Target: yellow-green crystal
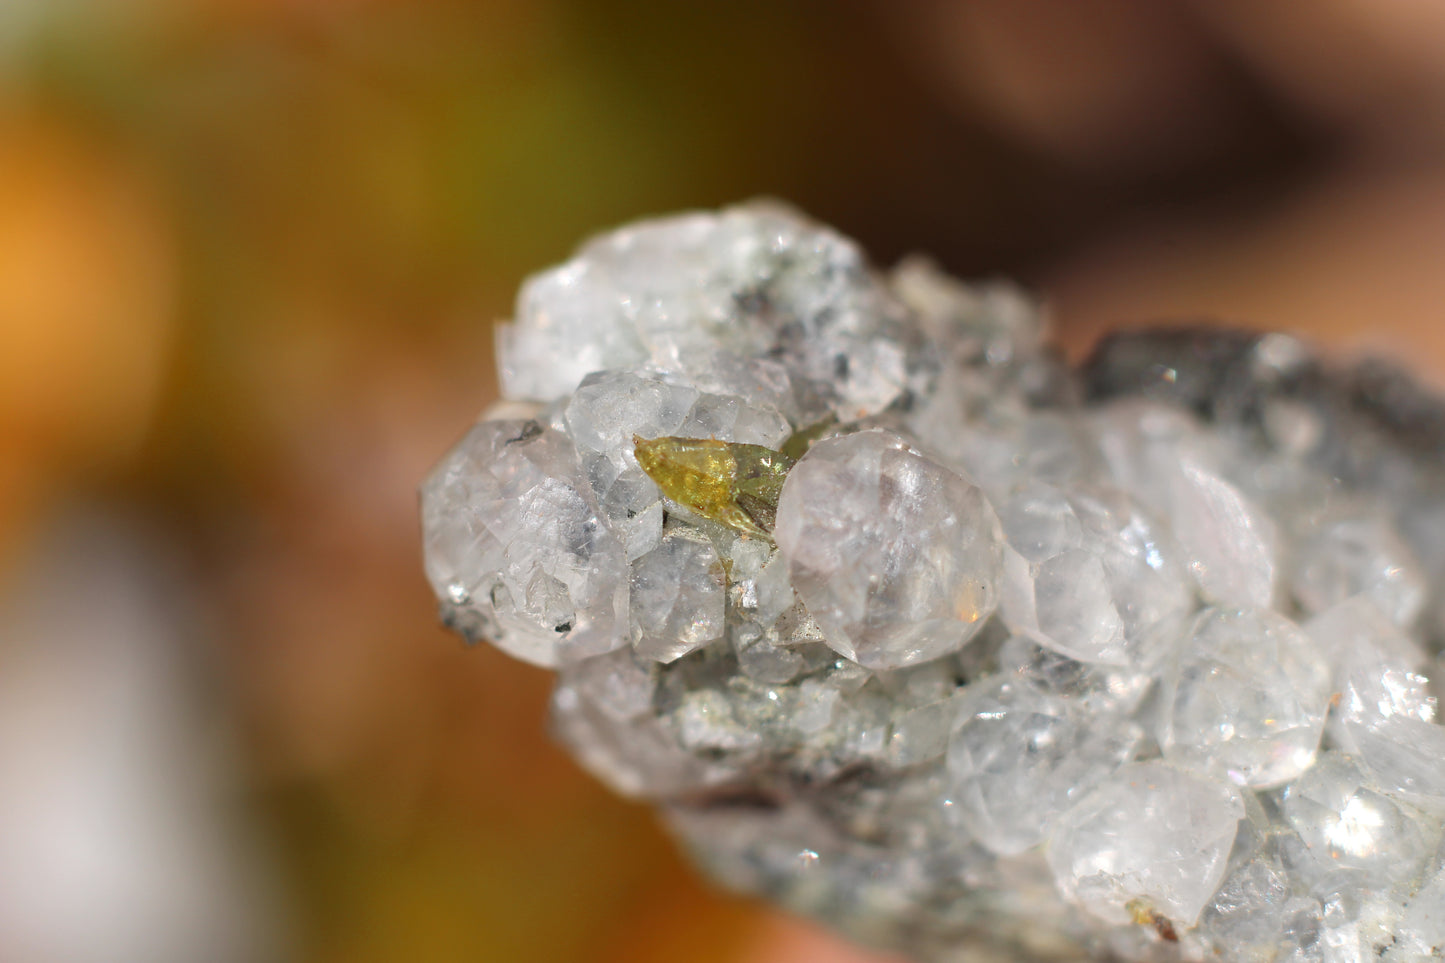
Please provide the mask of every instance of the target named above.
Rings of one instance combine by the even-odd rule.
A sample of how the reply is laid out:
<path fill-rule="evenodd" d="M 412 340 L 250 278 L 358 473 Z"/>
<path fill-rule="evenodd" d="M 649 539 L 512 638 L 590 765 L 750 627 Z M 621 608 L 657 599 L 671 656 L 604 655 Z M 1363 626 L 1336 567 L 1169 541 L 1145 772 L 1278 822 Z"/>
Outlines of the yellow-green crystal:
<path fill-rule="evenodd" d="M 782 453 L 795 461 L 803 456 L 813 444 L 820 439 L 831 429 L 839 424 L 836 415 L 830 414 L 823 419 L 797 431 L 786 440 L 781 449 Z"/>
<path fill-rule="evenodd" d="M 795 461 L 778 451 L 762 446 L 705 439 L 670 437 L 647 439 L 634 436 L 635 455 L 639 464 L 666 497 L 700 515 L 744 533 L 769 539 L 783 482 Z"/>

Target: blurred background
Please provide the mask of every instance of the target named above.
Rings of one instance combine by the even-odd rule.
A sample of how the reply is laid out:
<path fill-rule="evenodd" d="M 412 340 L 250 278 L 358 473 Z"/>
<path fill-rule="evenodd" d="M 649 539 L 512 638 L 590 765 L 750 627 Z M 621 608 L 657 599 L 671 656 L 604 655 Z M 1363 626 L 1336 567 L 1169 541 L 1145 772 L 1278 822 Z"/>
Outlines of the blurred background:
<path fill-rule="evenodd" d="M 0 0 L 0 958 L 10 963 L 493 961 L 500 963 L 796 963 L 863 959 L 803 926 L 708 889 L 687 870 L 644 809 L 617 801 L 582 775 L 544 736 L 547 674 L 443 633 L 420 569 L 415 488 L 432 463 L 494 395 L 491 330 L 525 274 L 562 258 L 585 235 L 641 215 L 774 194 L 859 237 L 883 264 L 919 248 L 963 276 L 1012 275 L 1046 295 L 1062 342 L 1078 353 L 1110 325 L 1200 317 L 1306 332 L 1334 350 L 1392 353 L 1428 376 L 1445 343 L 1445 7 L 1432 0 L 1325 0 L 1294 6 L 1238 0 L 739 0 L 723 5 L 561 0 Z"/>

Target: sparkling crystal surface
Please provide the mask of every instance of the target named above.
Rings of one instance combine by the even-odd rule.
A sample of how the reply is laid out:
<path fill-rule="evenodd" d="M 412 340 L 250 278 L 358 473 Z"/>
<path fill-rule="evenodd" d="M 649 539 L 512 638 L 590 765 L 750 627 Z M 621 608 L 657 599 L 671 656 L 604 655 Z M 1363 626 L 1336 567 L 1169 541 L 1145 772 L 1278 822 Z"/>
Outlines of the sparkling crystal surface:
<path fill-rule="evenodd" d="M 1159 738 L 1165 758 L 1187 767 L 1219 774 L 1240 785 L 1255 787 L 1277 785 L 1309 769 L 1320 743 L 1331 698 L 1329 665 L 1311 638 L 1287 618 L 1270 610 L 1209 608 L 1197 616 L 1162 681 Z"/>
<path fill-rule="evenodd" d="M 1016 287 L 963 284 L 917 257 L 883 273 L 850 240 L 777 204 L 753 204 L 642 222 L 589 240 L 570 261 L 530 278 L 498 340 L 503 400 L 445 456 L 421 489 L 426 569 L 449 626 L 556 672 L 553 730 L 582 766 L 617 792 L 654 803 L 685 848 L 720 882 L 825 920 L 854 939 L 930 963 L 1183 963 L 1420 963 L 1445 959 L 1445 728 L 1435 722 L 1445 647 L 1445 405 L 1379 362 L 1329 365 L 1292 337 L 1193 327 L 1113 335 L 1078 369 L 1048 347 L 1046 316 Z"/>
<path fill-rule="evenodd" d="M 1032 483 L 1017 492 L 999 508 L 1007 540 L 1002 616 L 1009 628 L 1063 654 L 1082 661 L 1112 664 L 1151 664 L 1160 658 L 1158 625 L 1192 611 L 1195 597 L 1176 545 L 1164 535 L 1161 526 L 1123 492 L 1078 489 L 1067 493 L 1053 486 Z"/>

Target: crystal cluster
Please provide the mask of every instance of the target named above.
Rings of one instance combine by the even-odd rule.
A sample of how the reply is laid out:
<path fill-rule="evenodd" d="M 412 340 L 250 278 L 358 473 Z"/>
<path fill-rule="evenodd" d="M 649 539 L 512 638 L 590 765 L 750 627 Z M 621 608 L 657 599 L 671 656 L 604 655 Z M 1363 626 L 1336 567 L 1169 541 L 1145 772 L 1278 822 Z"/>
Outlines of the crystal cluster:
<path fill-rule="evenodd" d="M 1046 347 L 1040 312 L 1010 286 L 966 286 L 915 260 L 882 274 L 846 239 L 783 208 L 759 204 L 638 223 L 588 242 L 572 260 L 529 279 L 498 342 L 503 399 L 443 460 L 422 489 L 427 571 L 452 627 L 557 673 L 554 730 L 585 767 L 619 792 L 655 802 L 676 834 L 719 881 L 824 919 L 859 940 L 929 961 L 1220 960 L 1244 963 L 1398 963 L 1445 959 L 1445 728 L 1434 721 L 1445 629 L 1445 407 L 1384 366 L 1328 367 L 1289 337 L 1200 330 L 1117 335 L 1076 371 Z"/>

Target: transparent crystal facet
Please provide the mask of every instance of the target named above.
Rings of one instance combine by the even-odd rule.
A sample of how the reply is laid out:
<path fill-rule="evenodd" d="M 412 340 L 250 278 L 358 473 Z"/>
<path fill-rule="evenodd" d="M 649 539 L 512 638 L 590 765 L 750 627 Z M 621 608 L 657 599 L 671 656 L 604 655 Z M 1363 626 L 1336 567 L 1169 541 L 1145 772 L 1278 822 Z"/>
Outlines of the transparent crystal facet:
<path fill-rule="evenodd" d="M 919 454 L 897 435 L 881 430 L 871 430 L 817 442 L 790 472 L 779 501 L 775 538 L 788 561 L 792 584 L 837 651 L 869 668 L 891 668 L 933 659 L 958 650 L 983 626 L 996 607 L 1001 545 L 997 518 L 980 490 L 964 478 Z"/>
<path fill-rule="evenodd" d="M 1239 790 L 1230 784 L 1156 762 L 1135 763 L 1120 769 L 1058 819 L 1046 852 L 1061 892 L 1101 918 L 1118 922 L 1131 922 L 1134 906 L 1160 913 L 1175 925 L 1192 926 L 1223 879 L 1244 806 Z"/>
<path fill-rule="evenodd" d="M 1276 785 L 1298 776 L 1310 766 L 1319 745 L 1331 699 L 1329 665 L 1307 634 L 1285 617 L 1269 610 L 1210 608 L 1198 615 L 1174 662 L 1164 677 L 1160 706 L 1159 741 L 1166 758 L 1187 767 L 1220 775 L 1239 785 L 1259 787 Z"/>
<path fill-rule="evenodd" d="M 1081 703 L 1021 679 L 1002 678 L 970 686 L 953 708 L 957 719 L 949 739 L 948 768 L 954 782 L 954 804 L 962 822 L 981 845 L 999 854 L 1020 853 L 1042 842 L 1054 818 L 1131 757 L 1142 739 L 1142 729 L 1126 717 L 1095 716 Z"/>
<path fill-rule="evenodd" d="M 518 657 L 547 666 L 616 648 L 625 638 L 627 565 L 623 543 L 613 534 L 582 473 L 574 446 L 566 436 L 532 422 L 482 422 L 473 428 L 434 471 L 421 490 L 427 573 L 450 618 Z"/>
<path fill-rule="evenodd" d="M 1149 665 L 1159 660 L 1160 624 L 1188 613 L 1194 605 L 1193 589 L 1174 545 L 1128 496 L 1114 492 L 1074 490 L 1070 495 L 1053 486 L 1036 484 L 1025 487 L 999 509 L 1006 545 L 1001 613 L 1011 629 L 1076 660 L 1120 665 Z"/>

